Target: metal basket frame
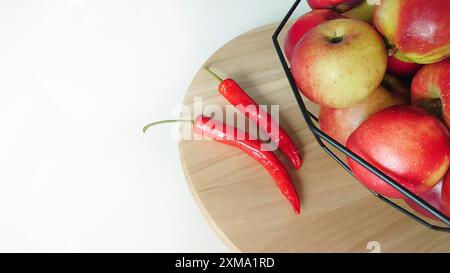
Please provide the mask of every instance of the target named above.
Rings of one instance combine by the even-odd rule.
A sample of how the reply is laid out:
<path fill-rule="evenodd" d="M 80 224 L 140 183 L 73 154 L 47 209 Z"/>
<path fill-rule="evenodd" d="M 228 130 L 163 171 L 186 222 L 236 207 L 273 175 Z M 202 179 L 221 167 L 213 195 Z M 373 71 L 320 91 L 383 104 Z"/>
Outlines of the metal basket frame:
<path fill-rule="evenodd" d="M 450 233 L 450 219 L 444 214 L 397 182 L 381 171 L 342 145 L 317 127 L 318 118 L 308 110 L 298 88 L 295 83 L 288 64 L 278 41 L 278 37 L 296 9 L 302 0 L 296 0 L 295 2 L 277 28 L 272 37 L 273 42 L 278 56 L 304 119 L 309 129 L 313 134 L 317 142 L 325 151 L 331 157 L 348 172 L 353 175 L 351 170 L 348 165 L 335 155 L 327 146 L 324 141 L 367 169 L 388 184 L 422 208 L 443 222 L 447 227 L 436 226 L 423 219 L 387 198 L 368 189 L 374 195 L 381 200 L 422 225 L 432 230 Z"/>

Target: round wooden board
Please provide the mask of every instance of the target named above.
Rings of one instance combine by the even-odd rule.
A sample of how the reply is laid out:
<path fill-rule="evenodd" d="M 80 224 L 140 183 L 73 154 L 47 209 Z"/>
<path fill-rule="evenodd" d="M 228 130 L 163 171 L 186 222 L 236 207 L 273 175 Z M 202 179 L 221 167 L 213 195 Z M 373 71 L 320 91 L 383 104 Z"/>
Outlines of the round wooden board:
<path fill-rule="evenodd" d="M 252 159 L 239 150 L 210 141 L 180 140 L 179 147 L 181 160 L 191 192 L 206 218 L 218 235 L 232 251 L 253 252 L 369 252 L 370 246 L 379 244 L 382 252 L 450 252 L 450 235 L 429 230 L 374 197 L 320 148 L 305 124 L 272 45 L 271 36 L 277 25 L 269 25 L 237 37 L 214 54 L 205 64 L 215 70 L 219 75 L 234 77 L 258 103 L 268 105 L 280 105 L 280 122 L 300 147 L 304 160 L 304 166 L 298 171 L 291 169 L 285 157 L 276 152 L 288 168 L 302 201 L 302 214 L 297 217 L 277 188 L 269 174 Z M 187 91 L 184 104 L 192 108 L 195 96 L 203 98 L 203 106 L 218 105 L 224 107 L 229 103 L 217 93 L 217 84 L 201 68 Z M 317 107 L 309 103 L 309 109 L 317 112 Z"/>

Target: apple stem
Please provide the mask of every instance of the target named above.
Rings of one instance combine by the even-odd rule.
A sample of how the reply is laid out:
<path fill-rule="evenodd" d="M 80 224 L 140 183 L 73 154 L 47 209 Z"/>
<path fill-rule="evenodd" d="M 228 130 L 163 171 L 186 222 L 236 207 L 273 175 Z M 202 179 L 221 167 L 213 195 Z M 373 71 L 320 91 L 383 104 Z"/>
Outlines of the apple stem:
<path fill-rule="evenodd" d="M 151 123 L 146 125 L 143 129 L 143 133 L 147 133 L 145 132 L 152 127 L 162 124 L 178 123 L 181 122 L 191 122 L 193 125 L 195 121 L 191 120 L 177 119 L 179 120 L 164 120 Z"/>
<path fill-rule="evenodd" d="M 206 67 L 203 68 L 208 72 L 210 76 L 220 82 L 221 82 L 224 80 L 220 77 L 210 69 Z"/>
<path fill-rule="evenodd" d="M 336 36 L 336 37 L 331 38 L 330 42 L 334 44 L 338 44 L 342 42 L 343 41 L 343 37 Z"/>

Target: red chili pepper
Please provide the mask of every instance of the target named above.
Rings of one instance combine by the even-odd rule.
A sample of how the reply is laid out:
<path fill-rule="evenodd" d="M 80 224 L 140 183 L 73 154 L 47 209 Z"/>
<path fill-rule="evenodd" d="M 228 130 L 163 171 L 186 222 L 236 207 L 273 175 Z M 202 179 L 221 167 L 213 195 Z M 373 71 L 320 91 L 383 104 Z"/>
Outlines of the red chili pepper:
<path fill-rule="evenodd" d="M 240 149 L 259 162 L 271 175 L 274 179 L 283 195 L 289 200 L 296 214 L 300 214 L 300 202 L 294 186 L 286 170 L 282 164 L 278 159 L 273 152 L 260 150 L 262 143 L 258 140 L 253 140 L 248 133 L 239 131 L 238 129 L 204 116 L 199 116 L 195 119 L 194 126 L 194 132 L 202 135 L 224 144 L 236 147 Z M 235 138 L 241 135 L 246 137 L 243 141 Z"/>
<path fill-rule="evenodd" d="M 212 76 L 220 82 L 218 89 L 219 93 L 223 95 L 230 103 L 241 111 L 245 110 L 243 113 L 251 120 L 266 132 L 271 138 L 271 140 L 277 144 L 281 150 L 288 158 L 294 168 L 297 169 L 301 168 L 302 161 L 300 154 L 296 146 L 285 130 L 274 121 L 272 119 L 271 115 L 259 107 L 259 105 L 242 89 L 237 82 L 230 78 L 224 80 L 208 68 L 205 68 Z"/>
<path fill-rule="evenodd" d="M 158 122 L 150 124 L 144 127 L 144 132 L 149 128 L 157 124 L 184 121 L 188 121 L 193 122 L 193 129 L 196 134 L 205 136 L 214 140 L 220 143 L 238 148 L 243 151 L 256 160 L 268 171 L 275 181 L 282 194 L 286 197 L 291 204 L 296 214 L 300 214 L 300 202 L 297 193 L 288 173 L 281 162 L 278 159 L 273 152 L 261 150 L 262 143 L 258 140 L 253 140 L 249 133 L 240 131 L 240 130 L 208 117 L 200 115 L 194 121 L 188 120 L 171 120 Z M 244 139 L 238 139 L 237 136 L 243 136 Z"/>

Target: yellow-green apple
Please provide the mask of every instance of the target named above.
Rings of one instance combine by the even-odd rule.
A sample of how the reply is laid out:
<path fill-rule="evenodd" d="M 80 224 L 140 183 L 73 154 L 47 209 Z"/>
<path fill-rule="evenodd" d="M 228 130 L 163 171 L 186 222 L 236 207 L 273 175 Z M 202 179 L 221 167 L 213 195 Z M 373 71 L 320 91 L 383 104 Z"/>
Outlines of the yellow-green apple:
<path fill-rule="evenodd" d="M 307 1 L 309 5 L 312 9 L 333 9 L 340 12 L 346 11 L 359 4 L 362 0 L 307 0 Z"/>
<path fill-rule="evenodd" d="M 368 24 L 360 20 L 346 19 L 336 19 L 321 24 L 310 31 L 300 40 L 294 50 L 291 71 L 298 87 L 305 96 L 312 101 L 322 106 L 337 108 L 343 108 L 348 107 L 366 98 L 379 87 L 385 73 L 387 65 L 387 59 L 386 48 L 380 35 Z"/>
<path fill-rule="evenodd" d="M 449 216 L 450 218 L 450 173 L 449 171 L 445 178 L 443 183 L 441 196 L 442 196 L 443 205 L 444 209 Z"/>
<path fill-rule="evenodd" d="M 361 124 L 349 137 L 346 147 L 418 196 L 429 190 L 441 181 L 450 166 L 450 135 L 447 128 L 439 119 L 419 108 L 411 106 L 393 106 L 378 112 Z M 405 196 L 352 159 L 348 157 L 347 161 L 351 170 L 357 179 L 369 189 L 390 198 L 406 198 Z"/>
<path fill-rule="evenodd" d="M 391 53 L 401 60 L 414 62 L 424 64 L 434 63 L 444 59 L 450 56 L 450 0 L 381 0 L 381 4 L 375 7 L 374 22 L 377 28 L 394 47 Z"/>
<path fill-rule="evenodd" d="M 392 74 L 400 77 L 409 78 L 413 77 L 421 67 L 422 65 L 416 63 L 410 62 L 405 62 L 398 59 L 394 56 L 388 56 L 388 64 L 387 71 Z"/>
<path fill-rule="evenodd" d="M 366 0 L 363 0 L 362 2 L 355 7 L 350 10 L 343 13 L 342 15 L 343 15 L 349 18 L 354 19 L 362 20 L 370 24 L 374 23 L 373 22 L 374 9 L 375 5 L 370 3 Z"/>
<path fill-rule="evenodd" d="M 445 60 L 434 64 L 426 65 L 421 68 L 414 78 L 411 87 L 411 95 L 413 104 L 422 108 L 436 115 L 444 120 L 449 127 L 450 125 L 450 59 Z"/>
<path fill-rule="evenodd" d="M 441 212 L 448 217 L 450 217 L 450 210 L 446 206 L 443 201 L 443 197 L 442 192 L 443 182 L 440 182 L 430 190 L 420 195 L 419 197 L 428 203 L 436 209 Z M 440 220 L 438 218 L 421 207 L 413 201 L 409 199 L 405 199 L 405 202 L 413 209 L 423 215 L 429 218 L 438 221 Z"/>
<path fill-rule="evenodd" d="M 313 28 L 323 23 L 337 18 L 343 18 L 345 17 L 336 12 L 332 10 L 326 9 L 318 9 L 309 12 L 300 17 L 290 28 L 285 39 L 284 47 L 286 56 L 290 63 L 293 53 L 293 51 L 299 40 L 308 32 Z"/>
<path fill-rule="evenodd" d="M 324 132 L 345 146 L 348 138 L 352 132 L 358 128 L 360 124 L 372 115 L 377 112 L 388 107 L 396 105 L 407 104 L 407 102 L 402 97 L 387 90 L 382 86 L 381 86 L 365 99 L 358 103 L 348 108 L 335 108 L 321 107 L 319 119 L 320 127 Z"/>

